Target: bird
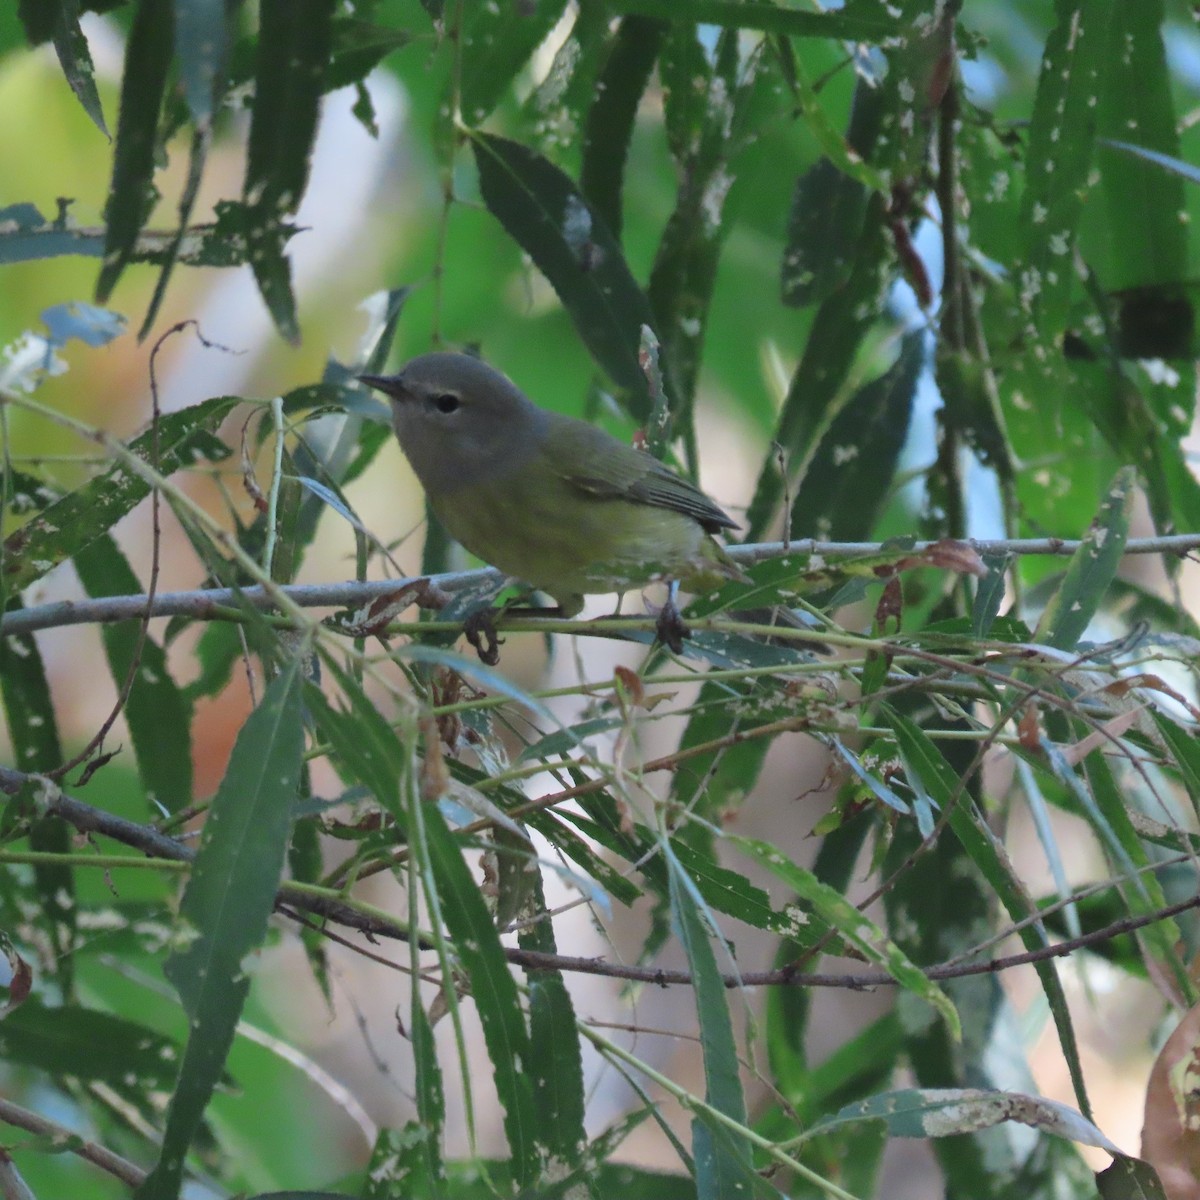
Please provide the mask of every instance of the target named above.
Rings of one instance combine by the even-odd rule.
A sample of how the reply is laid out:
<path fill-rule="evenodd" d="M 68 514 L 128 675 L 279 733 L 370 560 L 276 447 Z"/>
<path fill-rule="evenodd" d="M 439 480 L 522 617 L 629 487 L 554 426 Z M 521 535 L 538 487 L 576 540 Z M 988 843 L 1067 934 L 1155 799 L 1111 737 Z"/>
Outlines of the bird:
<path fill-rule="evenodd" d="M 744 578 L 713 535 L 739 526 L 701 490 L 649 454 L 584 421 L 539 407 L 503 373 L 471 354 L 441 351 L 419 355 L 391 375 L 361 374 L 357 379 L 389 398 L 397 440 L 427 496 L 432 511 L 451 536 L 476 557 L 555 599 L 559 616 L 576 616 L 588 594 L 620 592 L 663 578 L 691 592 L 711 591 L 728 579 Z"/>

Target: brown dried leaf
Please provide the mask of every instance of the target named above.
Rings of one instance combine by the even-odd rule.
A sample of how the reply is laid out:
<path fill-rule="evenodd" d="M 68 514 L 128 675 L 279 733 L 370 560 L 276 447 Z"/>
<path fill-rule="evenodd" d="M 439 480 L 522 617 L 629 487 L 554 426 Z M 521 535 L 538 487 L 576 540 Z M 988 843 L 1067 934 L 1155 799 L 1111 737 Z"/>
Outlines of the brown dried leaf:
<path fill-rule="evenodd" d="M 371 637 L 380 635 L 401 613 L 414 604 L 425 606 L 422 602 L 430 591 L 427 577 L 407 582 L 393 591 L 375 598 L 363 607 L 356 610 L 345 620 L 339 623 L 339 628 L 354 637 Z"/>
<path fill-rule="evenodd" d="M 875 612 L 875 619 L 876 627 L 882 631 L 886 630 L 889 619 L 894 619 L 898 630 L 901 622 L 903 607 L 903 598 L 900 580 L 896 575 L 886 582 Z"/>
<path fill-rule="evenodd" d="M 989 574 L 988 569 L 976 548 L 963 540 L 947 538 L 932 543 L 905 565 L 926 565 L 983 578 Z"/>
<path fill-rule="evenodd" d="M 645 693 L 642 679 L 634 670 L 621 665 L 615 667 L 614 674 L 617 687 L 634 706 L 645 707 Z"/>
<path fill-rule="evenodd" d="M 11 977 L 8 987 L 8 999 L 0 1009 L 0 1019 L 6 1016 L 24 1002 L 29 996 L 32 986 L 32 968 L 16 950 L 7 934 L 0 932 L 0 948 L 8 961 Z"/>
<path fill-rule="evenodd" d="M 1163 1047 L 1151 1071 L 1147 1088 L 1142 1141 L 1142 1156 L 1152 1164 L 1158 1173 L 1169 1200 L 1200 1200 L 1200 1004 L 1186 1013 Z"/>
<path fill-rule="evenodd" d="M 1081 762 L 1093 751 L 1111 743 L 1116 738 L 1120 737 L 1133 725 L 1144 710 L 1144 706 L 1140 706 L 1122 713 L 1103 724 L 1077 743 L 1063 748 L 1063 757 L 1072 767 Z"/>
<path fill-rule="evenodd" d="M 1028 751 L 1038 751 L 1041 733 L 1038 706 L 1032 701 L 1026 705 L 1022 716 L 1018 724 L 1018 735 L 1021 746 Z"/>
<path fill-rule="evenodd" d="M 420 778 L 421 799 L 426 802 L 435 802 L 443 796 L 450 786 L 451 778 L 443 755 L 440 732 L 436 720 L 430 715 L 424 715 L 421 720 L 424 750 Z"/>

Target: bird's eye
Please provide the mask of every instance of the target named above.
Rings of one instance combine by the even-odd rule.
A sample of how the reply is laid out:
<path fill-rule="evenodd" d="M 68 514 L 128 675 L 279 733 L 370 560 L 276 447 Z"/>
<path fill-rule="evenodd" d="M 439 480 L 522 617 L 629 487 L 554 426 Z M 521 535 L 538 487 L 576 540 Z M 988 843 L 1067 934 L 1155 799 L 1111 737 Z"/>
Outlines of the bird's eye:
<path fill-rule="evenodd" d="M 443 414 L 450 414 L 456 411 L 460 405 L 460 400 L 457 395 L 450 393 L 443 393 L 438 395 L 434 399 L 434 404 L 438 411 Z"/>

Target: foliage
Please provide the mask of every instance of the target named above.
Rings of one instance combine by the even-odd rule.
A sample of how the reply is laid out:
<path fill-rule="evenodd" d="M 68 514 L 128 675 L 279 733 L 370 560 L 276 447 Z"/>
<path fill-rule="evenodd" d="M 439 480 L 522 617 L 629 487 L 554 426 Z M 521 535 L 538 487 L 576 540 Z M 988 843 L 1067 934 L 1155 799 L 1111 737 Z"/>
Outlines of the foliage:
<path fill-rule="evenodd" d="M 1 770 L 0 929 L 11 970 L 9 1007 L 0 1021 L 1 1117 L 31 1139 L 0 1154 L 0 1190 L 170 1199 L 190 1180 L 216 1194 L 475 1196 L 886 1196 L 888 1138 L 929 1138 L 949 1196 L 1162 1195 L 1196 1161 L 1193 1131 L 1173 1093 L 1194 1043 L 1177 1035 L 1159 1060 L 1147 1109 L 1158 1113 L 1144 1162 L 1119 1149 L 1094 1123 L 1066 954 L 1106 957 L 1115 972 L 1153 981 L 1172 1024 L 1195 1003 L 1198 630 L 1183 601 L 1178 555 L 1157 592 L 1126 570 L 1138 505 L 1177 551 L 1200 544 L 1200 493 L 1182 445 L 1194 419 L 1194 148 L 1176 105 L 1195 81 L 1173 74 L 1165 48 L 1193 18 L 1162 0 L 1056 0 L 1051 6 L 852 0 L 829 12 L 762 0 L 24 0 L 0 30 L 11 62 L 48 42 L 97 138 L 113 130 L 103 223 L 81 226 L 28 196 L 0 208 L 0 265 L 98 257 L 97 305 L 135 276 L 148 294 L 140 333 L 161 332 L 163 304 L 185 269 L 249 266 L 278 332 L 300 342 L 302 301 L 289 256 L 325 96 L 354 87 L 360 122 L 377 122 L 367 74 L 383 65 L 406 89 L 410 180 L 387 247 L 391 291 L 379 297 L 357 362 L 338 362 L 270 403 L 224 395 L 155 418 L 144 433 L 119 439 L 97 421 L 38 400 L 77 338 L 98 347 L 122 333 L 108 310 L 80 303 L 44 314 L 47 334 L 6 332 L 1 397 L 0 686 L 14 768 Z M 692 477 L 713 460 L 714 397 L 756 445 L 744 577 L 687 609 L 689 635 L 679 656 L 657 647 L 650 618 L 505 618 L 517 633 L 643 645 L 637 668 L 610 667 L 555 689 L 525 686 L 452 646 L 492 576 L 445 574 L 459 560 L 435 531 L 420 566 L 433 582 L 405 584 L 347 492 L 362 477 L 390 487 L 377 465 L 390 431 L 356 371 L 379 371 L 398 344 L 482 343 L 531 393 L 629 434 L 666 410 L 675 463 Z M 298 1081 L 325 1077 L 295 1048 L 255 1068 L 267 949 L 297 944 L 328 999 L 331 935 L 388 959 L 411 1068 L 404 1116 L 377 1135 L 370 1161 L 338 1179 L 324 1161 Z M 574 981 L 662 984 L 689 1008 L 704 1085 L 589 1016 Z M 827 753 L 829 802 L 813 828 L 813 849 L 749 836 L 738 815 L 765 786 L 768 751 L 805 740 Z M 78 618 L 102 624 L 114 715 L 79 739 L 47 653 Z M 198 715 L 241 667 L 265 680 L 214 796 L 197 802 L 191 749 Z M 1038 1096 L 1001 973 L 1032 962 L 1075 1105 Z M 547 885 L 565 885 L 601 927 L 631 906 L 648 916 L 637 961 L 583 959 L 559 945 Z M 894 1001 L 822 1061 L 809 1061 L 817 987 L 891 989 Z M 316 557 L 322 514 L 355 539 L 356 580 L 334 618 L 290 586 Z M 120 95 L 106 102 L 80 15 L 97 9 L 125 37 Z M 206 576 L 205 595 L 166 598 L 162 521 L 169 512 Z M 46 426 L 91 451 L 85 478 L 17 450 L 16 424 Z M 198 200 L 215 155 L 237 144 L 246 108 L 241 192 L 204 210 Z M 592 1063 L 629 1082 L 629 1110 L 602 1125 L 588 1104 Z M 152 561 L 130 563 L 113 531 L 135 508 L 152 511 Z M 622 1146 L 643 1125 L 673 1152 L 672 1173 L 627 1165 Z M 94 606 L 39 605 L 35 592 L 70 562 Z M 1009 826 L 1028 812 L 1049 867 L 1050 885 L 1010 850 Z M 1068 880 L 1064 833 L 1096 847 L 1087 880 Z M 196 481 L 234 481 L 222 510 L 197 497 Z M 503 1152 L 489 1152 L 481 1114 L 497 1103 Z M 134 770 L 107 752 L 118 710 Z M 368 880 L 389 877 L 398 912 L 375 903 Z M 478 1028 L 490 1068 L 473 1072 L 468 1044 Z M 155 227 L 161 188 L 174 188 L 168 229 Z M 647 758 L 640 738 L 674 736 L 673 750 Z M 1114 1156 L 1094 1177 L 1078 1146 Z M 245 1133 L 278 1112 L 279 1139 Z M 891 538 L 873 549 L 813 544 Z"/>

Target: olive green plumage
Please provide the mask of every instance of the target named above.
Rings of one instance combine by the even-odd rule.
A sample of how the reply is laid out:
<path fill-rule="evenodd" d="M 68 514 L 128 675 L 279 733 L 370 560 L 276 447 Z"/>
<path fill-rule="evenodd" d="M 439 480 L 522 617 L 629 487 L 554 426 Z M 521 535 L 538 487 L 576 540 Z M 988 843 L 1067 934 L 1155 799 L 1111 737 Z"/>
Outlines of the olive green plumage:
<path fill-rule="evenodd" d="M 706 591 L 739 574 L 710 535 L 737 524 L 696 487 L 647 454 L 582 421 L 539 408 L 506 377 L 477 358 L 455 353 L 433 353 L 414 358 L 395 376 L 359 376 L 391 399 L 397 436 L 440 521 L 457 541 L 484 561 L 554 596 L 566 614 L 578 613 L 584 594 L 622 591 L 660 577 L 678 579 L 688 591 Z"/>

